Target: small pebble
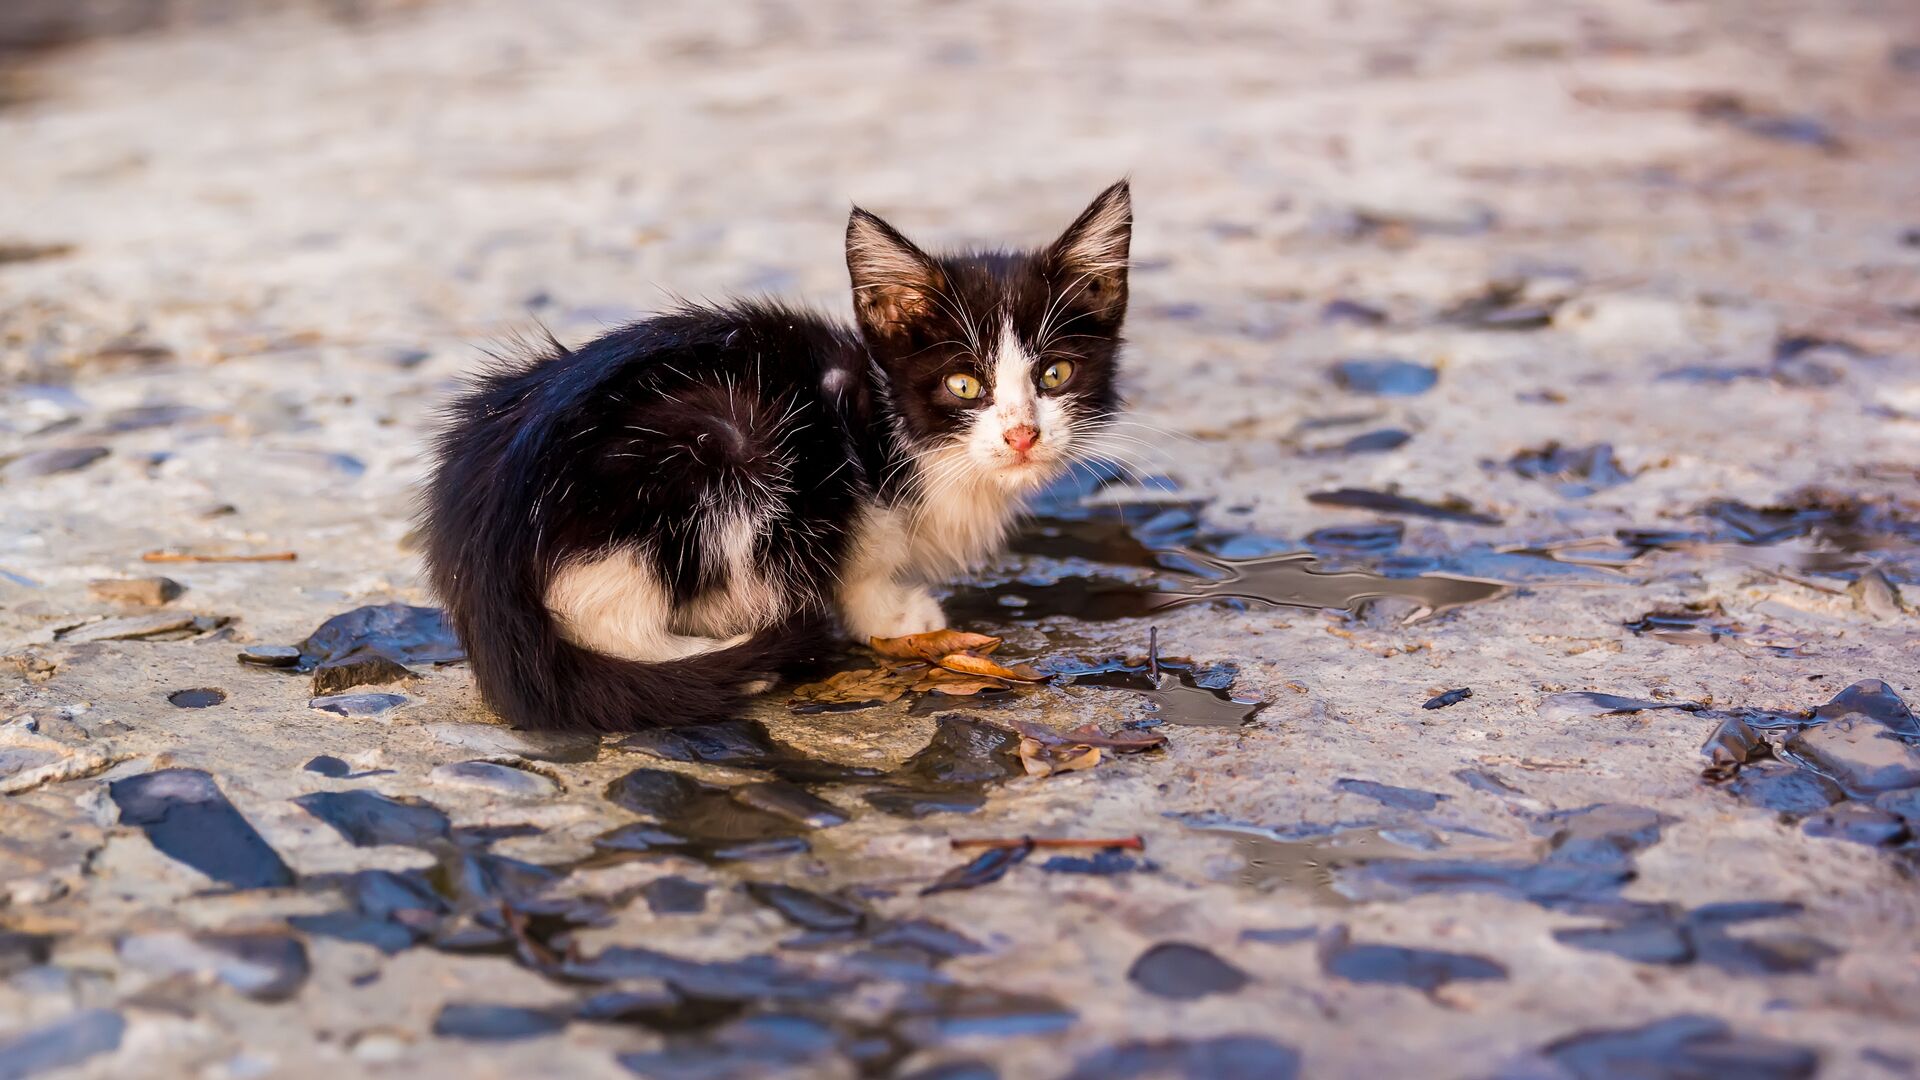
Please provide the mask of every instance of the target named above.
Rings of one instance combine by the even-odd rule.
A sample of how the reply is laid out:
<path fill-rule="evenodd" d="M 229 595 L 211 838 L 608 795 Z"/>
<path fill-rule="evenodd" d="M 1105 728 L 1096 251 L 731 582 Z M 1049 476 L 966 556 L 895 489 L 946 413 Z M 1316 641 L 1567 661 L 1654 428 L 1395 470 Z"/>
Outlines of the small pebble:
<path fill-rule="evenodd" d="M 254 645 L 241 650 L 236 657 L 241 664 L 264 667 L 291 667 L 299 662 L 301 654 L 296 647 L 282 645 Z"/>
<path fill-rule="evenodd" d="M 100 579 L 89 582 L 89 595 L 94 599 L 104 602 L 148 606 L 160 606 L 180 596 L 185 588 L 178 582 L 163 576 L 126 579 Z"/>

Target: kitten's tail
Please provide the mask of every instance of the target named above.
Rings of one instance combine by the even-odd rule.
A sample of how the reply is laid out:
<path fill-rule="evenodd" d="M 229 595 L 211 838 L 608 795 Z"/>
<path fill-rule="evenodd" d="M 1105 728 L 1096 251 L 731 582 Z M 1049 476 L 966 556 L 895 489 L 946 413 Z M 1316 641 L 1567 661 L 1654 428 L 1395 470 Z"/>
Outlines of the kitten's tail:
<path fill-rule="evenodd" d="M 544 603 L 495 605 L 484 625 L 456 626 L 469 653 L 483 702 L 516 727 L 613 732 L 722 720 L 737 715 L 749 695 L 763 688 L 753 685 L 818 659 L 832 646 L 831 626 L 824 616 L 796 616 L 733 647 L 673 661 L 643 662 L 614 657 L 566 641 Z"/>

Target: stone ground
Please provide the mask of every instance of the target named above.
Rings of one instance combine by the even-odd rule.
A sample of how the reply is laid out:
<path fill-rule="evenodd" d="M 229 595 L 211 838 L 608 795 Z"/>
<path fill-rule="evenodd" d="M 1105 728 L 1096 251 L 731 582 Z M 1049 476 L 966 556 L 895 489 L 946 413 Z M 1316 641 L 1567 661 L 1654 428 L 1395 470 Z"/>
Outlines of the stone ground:
<path fill-rule="evenodd" d="M 1281 1076 L 1494 1076 L 1903 1076 L 1920 1068 L 1920 894 L 1913 881 L 1914 725 L 1920 500 L 1920 10 L 1902 2 L 948 4 L 447 3 L 295 6 L 240 20 L 194 19 L 25 57 L 0 82 L 0 697 L 0 1076 L 721 1075 Z M 1145 470 L 1180 489 L 1100 495 L 1199 505 L 1153 538 L 1233 557 L 1296 549 L 1398 576 L 1352 591 L 1407 592 L 1427 570 L 1511 583 L 1503 595 L 1428 618 L 1407 599 L 1297 607 L 1209 604 L 1077 619 L 1070 586 L 1154 574 L 1099 565 L 1130 518 L 1109 510 L 1103 549 L 1039 535 L 974 584 L 1000 587 L 965 622 L 1058 669 L 1146 649 L 1237 667 L 1234 695 L 1270 703 L 1243 726 L 1164 725 L 1167 747 L 1071 773 L 961 785 L 983 808 L 914 818 L 879 812 L 850 780 L 807 783 L 850 821 L 805 833 L 811 850 L 742 861 L 657 852 L 589 858 L 603 832 L 641 820 L 608 785 L 639 768 L 740 785 L 767 771 L 670 760 L 687 752 L 528 739 L 489 721 L 460 666 L 417 663 L 388 711 L 354 717 L 310 709 L 308 679 L 234 662 L 243 647 L 298 643 L 328 617 L 367 605 L 427 604 L 408 522 L 434 408 L 494 340 L 544 324 L 571 341 L 682 296 L 774 291 L 844 311 L 840 234 L 853 198 L 934 243 L 1043 240 L 1115 175 L 1133 174 L 1138 211 L 1129 379 Z M 795 713 L 776 691 L 755 716 L 804 754 L 888 770 L 924 747 L 947 708 L 993 724 L 1150 724 L 1149 695 L 1081 683 L 991 701 L 912 699 L 857 712 Z M 979 888 L 919 894 L 964 854 L 951 837 L 1143 838 L 1080 869 L 1043 850 Z M 1451 521 L 1307 501 L 1342 487 L 1463 500 L 1499 524 Z M 1328 377 L 1334 361 L 1395 356 L 1439 372 L 1424 393 L 1372 396 Z M 1784 759 L 1703 775 L 1702 742 L 1742 708 Z M 100 597 L 88 582 L 163 573 L 186 590 L 157 608 Z M 1605 453 L 1530 477 L 1508 462 L 1553 443 Z M 297 561 L 143 563 L 153 552 L 297 553 Z M 1693 625 L 1642 635 L 1624 624 L 1691 605 Z M 1608 713 L 1585 690 L 1683 707 Z M 672 913 L 677 881 L 709 885 L 698 913 Z M 1371 525 L 1371 553 L 1310 533 Z M 1222 564 L 1300 586 L 1299 564 Z M 1011 758 L 978 749 L 960 762 L 1000 777 Z M 682 797 L 640 803 L 676 830 Z M 225 698 L 187 710 L 168 695 L 198 687 Z M 1474 696 L 1431 712 L 1421 702 L 1457 686 Z M 378 791 L 395 803 L 292 799 Z"/>

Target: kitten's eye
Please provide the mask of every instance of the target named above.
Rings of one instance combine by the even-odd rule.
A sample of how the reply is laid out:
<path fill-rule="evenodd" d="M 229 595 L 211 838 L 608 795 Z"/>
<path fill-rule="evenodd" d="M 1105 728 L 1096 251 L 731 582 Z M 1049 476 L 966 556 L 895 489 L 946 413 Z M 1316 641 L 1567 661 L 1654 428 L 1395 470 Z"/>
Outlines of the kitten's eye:
<path fill-rule="evenodd" d="M 970 400 L 978 398 L 982 391 L 982 385 L 976 377 L 962 373 L 955 373 L 947 376 L 945 380 L 945 388 L 958 399 Z"/>
<path fill-rule="evenodd" d="M 1063 360 L 1054 363 L 1043 371 L 1039 379 L 1042 389 L 1055 389 L 1065 384 L 1073 375 L 1075 368 L 1072 362 Z"/>

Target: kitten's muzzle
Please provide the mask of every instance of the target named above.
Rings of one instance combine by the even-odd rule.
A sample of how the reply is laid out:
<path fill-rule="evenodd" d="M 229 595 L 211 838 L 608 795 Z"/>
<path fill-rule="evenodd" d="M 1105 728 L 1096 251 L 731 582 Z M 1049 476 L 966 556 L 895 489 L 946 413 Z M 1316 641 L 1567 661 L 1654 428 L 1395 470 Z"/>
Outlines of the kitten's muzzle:
<path fill-rule="evenodd" d="M 1005 429 L 1003 436 L 1004 441 L 1009 448 L 1023 457 L 1038 443 L 1040 437 L 1037 428 L 1031 425 L 1020 425 Z"/>

